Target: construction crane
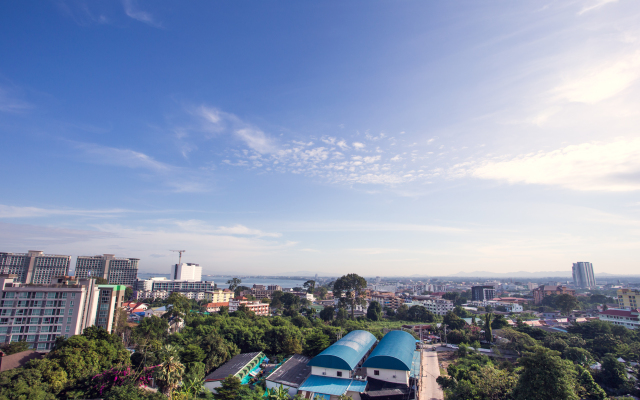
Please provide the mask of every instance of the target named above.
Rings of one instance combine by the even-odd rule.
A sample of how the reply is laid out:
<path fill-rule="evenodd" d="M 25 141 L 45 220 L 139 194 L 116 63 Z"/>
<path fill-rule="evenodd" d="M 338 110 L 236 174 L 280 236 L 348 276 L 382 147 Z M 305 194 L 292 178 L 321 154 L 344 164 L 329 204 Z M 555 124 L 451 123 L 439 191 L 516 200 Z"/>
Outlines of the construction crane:
<path fill-rule="evenodd" d="M 181 264 L 181 259 L 182 253 L 186 252 L 186 250 L 169 250 L 173 252 L 178 252 L 179 254 L 179 263 L 177 264 Z"/>

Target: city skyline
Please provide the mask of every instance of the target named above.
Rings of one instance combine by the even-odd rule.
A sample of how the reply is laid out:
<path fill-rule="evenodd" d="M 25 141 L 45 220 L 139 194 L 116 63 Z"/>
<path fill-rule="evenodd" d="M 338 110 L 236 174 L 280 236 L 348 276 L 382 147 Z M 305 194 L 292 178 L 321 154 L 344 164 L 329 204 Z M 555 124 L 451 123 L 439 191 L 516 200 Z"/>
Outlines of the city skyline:
<path fill-rule="evenodd" d="M 132 1 L 43 3 L 38 9 L 19 3 L 0 4 L 0 67 L 0 133 L 4 150 L 0 165 L 6 188 L 0 196 L 0 251 L 20 253 L 33 249 L 76 257 L 106 254 L 140 259 L 139 272 L 168 273 L 179 257 L 169 249 L 187 249 L 182 262 L 201 264 L 203 274 L 279 275 L 299 271 L 339 274 L 346 271 L 369 275 L 442 276 L 473 272 L 568 271 L 576 260 L 589 260 L 597 271 L 623 275 L 636 274 L 640 236 L 640 203 L 638 199 L 640 164 L 640 12 L 632 2 L 604 0 L 542 5 L 538 2 L 438 3 L 335 2 L 287 4 L 252 3 L 249 9 L 233 3 L 147 3 Z"/>

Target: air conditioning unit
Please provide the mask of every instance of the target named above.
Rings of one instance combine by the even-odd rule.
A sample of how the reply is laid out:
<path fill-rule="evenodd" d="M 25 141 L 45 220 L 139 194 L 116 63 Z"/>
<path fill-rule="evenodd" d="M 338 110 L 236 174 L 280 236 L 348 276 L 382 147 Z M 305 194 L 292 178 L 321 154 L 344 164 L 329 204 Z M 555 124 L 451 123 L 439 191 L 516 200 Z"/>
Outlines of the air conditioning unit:
<path fill-rule="evenodd" d="M 322 375 L 326 375 L 326 372 L 322 372 Z"/>
<path fill-rule="evenodd" d="M 396 378 L 396 375 L 391 376 L 394 378 Z"/>

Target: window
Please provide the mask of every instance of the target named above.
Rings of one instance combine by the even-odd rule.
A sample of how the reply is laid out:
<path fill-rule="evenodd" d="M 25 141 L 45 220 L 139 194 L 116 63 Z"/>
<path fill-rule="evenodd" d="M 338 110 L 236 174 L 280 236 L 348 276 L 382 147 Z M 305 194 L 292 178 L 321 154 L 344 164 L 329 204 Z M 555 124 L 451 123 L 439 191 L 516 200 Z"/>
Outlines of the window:
<path fill-rule="evenodd" d="M 74 302 L 75 301 L 71 300 L 69 306 L 72 307 L 74 306 Z"/>
<path fill-rule="evenodd" d="M 70 326 L 66 326 L 65 331 L 67 333 L 71 332 L 70 331 Z M 64 335 L 67 337 L 68 339 L 68 335 Z"/>
<path fill-rule="evenodd" d="M 36 335 L 27 335 L 26 338 L 26 342 L 34 342 L 35 340 Z"/>
<path fill-rule="evenodd" d="M 72 317 L 68 317 L 67 320 L 67 324 L 71 324 L 72 322 Z"/>
<path fill-rule="evenodd" d="M 69 309 L 68 311 L 68 315 L 73 315 L 73 309 Z"/>
<path fill-rule="evenodd" d="M 38 341 L 47 341 L 48 339 L 48 335 L 39 335 L 38 337 Z"/>
<path fill-rule="evenodd" d="M 376 375 L 376 376 L 380 374 L 379 371 L 380 370 L 374 370 L 374 375 Z"/>
<path fill-rule="evenodd" d="M 337 371 L 337 375 L 338 377 L 342 377 L 342 372 L 341 371 Z"/>
<path fill-rule="evenodd" d="M 71 298 L 75 298 L 76 294 L 77 293 L 73 292 L 71 294 Z"/>
<path fill-rule="evenodd" d="M 37 347 L 40 350 L 45 349 L 46 344 L 44 343 L 39 343 Z"/>

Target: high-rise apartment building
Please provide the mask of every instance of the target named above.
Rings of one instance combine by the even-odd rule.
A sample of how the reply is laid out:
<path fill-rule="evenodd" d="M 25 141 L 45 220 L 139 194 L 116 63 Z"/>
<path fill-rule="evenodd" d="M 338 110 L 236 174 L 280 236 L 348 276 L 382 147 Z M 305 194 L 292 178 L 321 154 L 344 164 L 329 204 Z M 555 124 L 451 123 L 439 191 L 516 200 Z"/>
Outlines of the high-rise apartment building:
<path fill-rule="evenodd" d="M 578 262 L 573 264 L 572 270 L 574 283 L 575 286 L 581 288 L 591 288 L 596 286 L 596 282 L 593 270 L 593 265 L 589 262 Z"/>
<path fill-rule="evenodd" d="M 52 278 L 60 276 L 68 275 L 70 260 L 71 257 L 67 255 L 55 255 L 45 254 L 41 251 L 29 250 L 28 253 L 0 253 L 0 274 L 9 274 L 16 275 L 15 280 L 20 283 L 49 284 Z"/>
<path fill-rule="evenodd" d="M 495 289 L 493 285 L 484 285 L 480 286 L 472 286 L 471 290 L 472 294 L 472 301 L 487 301 L 493 299 L 495 296 Z"/>
<path fill-rule="evenodd" d="M 202 268 L 199 264 L 189 263 L 184 263 L 180 264 L 176 264 L 171 267 L 171 279 L 181 281 L 201 281 L 202 275 Z"/>
<path fill-rule="evenodd" d="M 101 327 L 110 332 L 112 332 L 115 327 L 116 321 L 116 312 L 118 308 L 122 308 L 123 303 L 125 299 L 125 295 L 126 285 L 98 285 L 98 296 L 96 300 L 97 306 L 97 310 L 95 322 L 96 326 Z"/>
<path fill-rule="evenodd" d="M 115 329 L 115 316 L 117 308 L 122 306 L 126 287 L 121 285 L 96 285 L 94 279 L 81 279 L 76 277 L 64 276 L 53 278 L 51 284 L 28 284 L 17 282 L 17 276 L 2 274 L 0 278 L 0 343 L 26 341 L 32 349 L 47 350 L 51 349 L 58 335 L 67 337 L 83 333 L 84 329 L 95 324 L 111 332 Z"/>
<path fill-rule="evenodd" d="M 110 285 L 133 285 L 137 277 L 139 259 L 135 258 L 117 258 L 112 254 L 103 254 L 105 255 L 87 256 L 78 256 L 76 263 L 75 276 L 80 278 L 95 277 L 100 277 L 106 279 Z"/>
<path fill-rule="evenodd" d="M 627 309 L 638 309 L 638 304 L 640 304 L 640 290 L 624 289 L 617 289 L 617 300 L 620 308 Z"/>

